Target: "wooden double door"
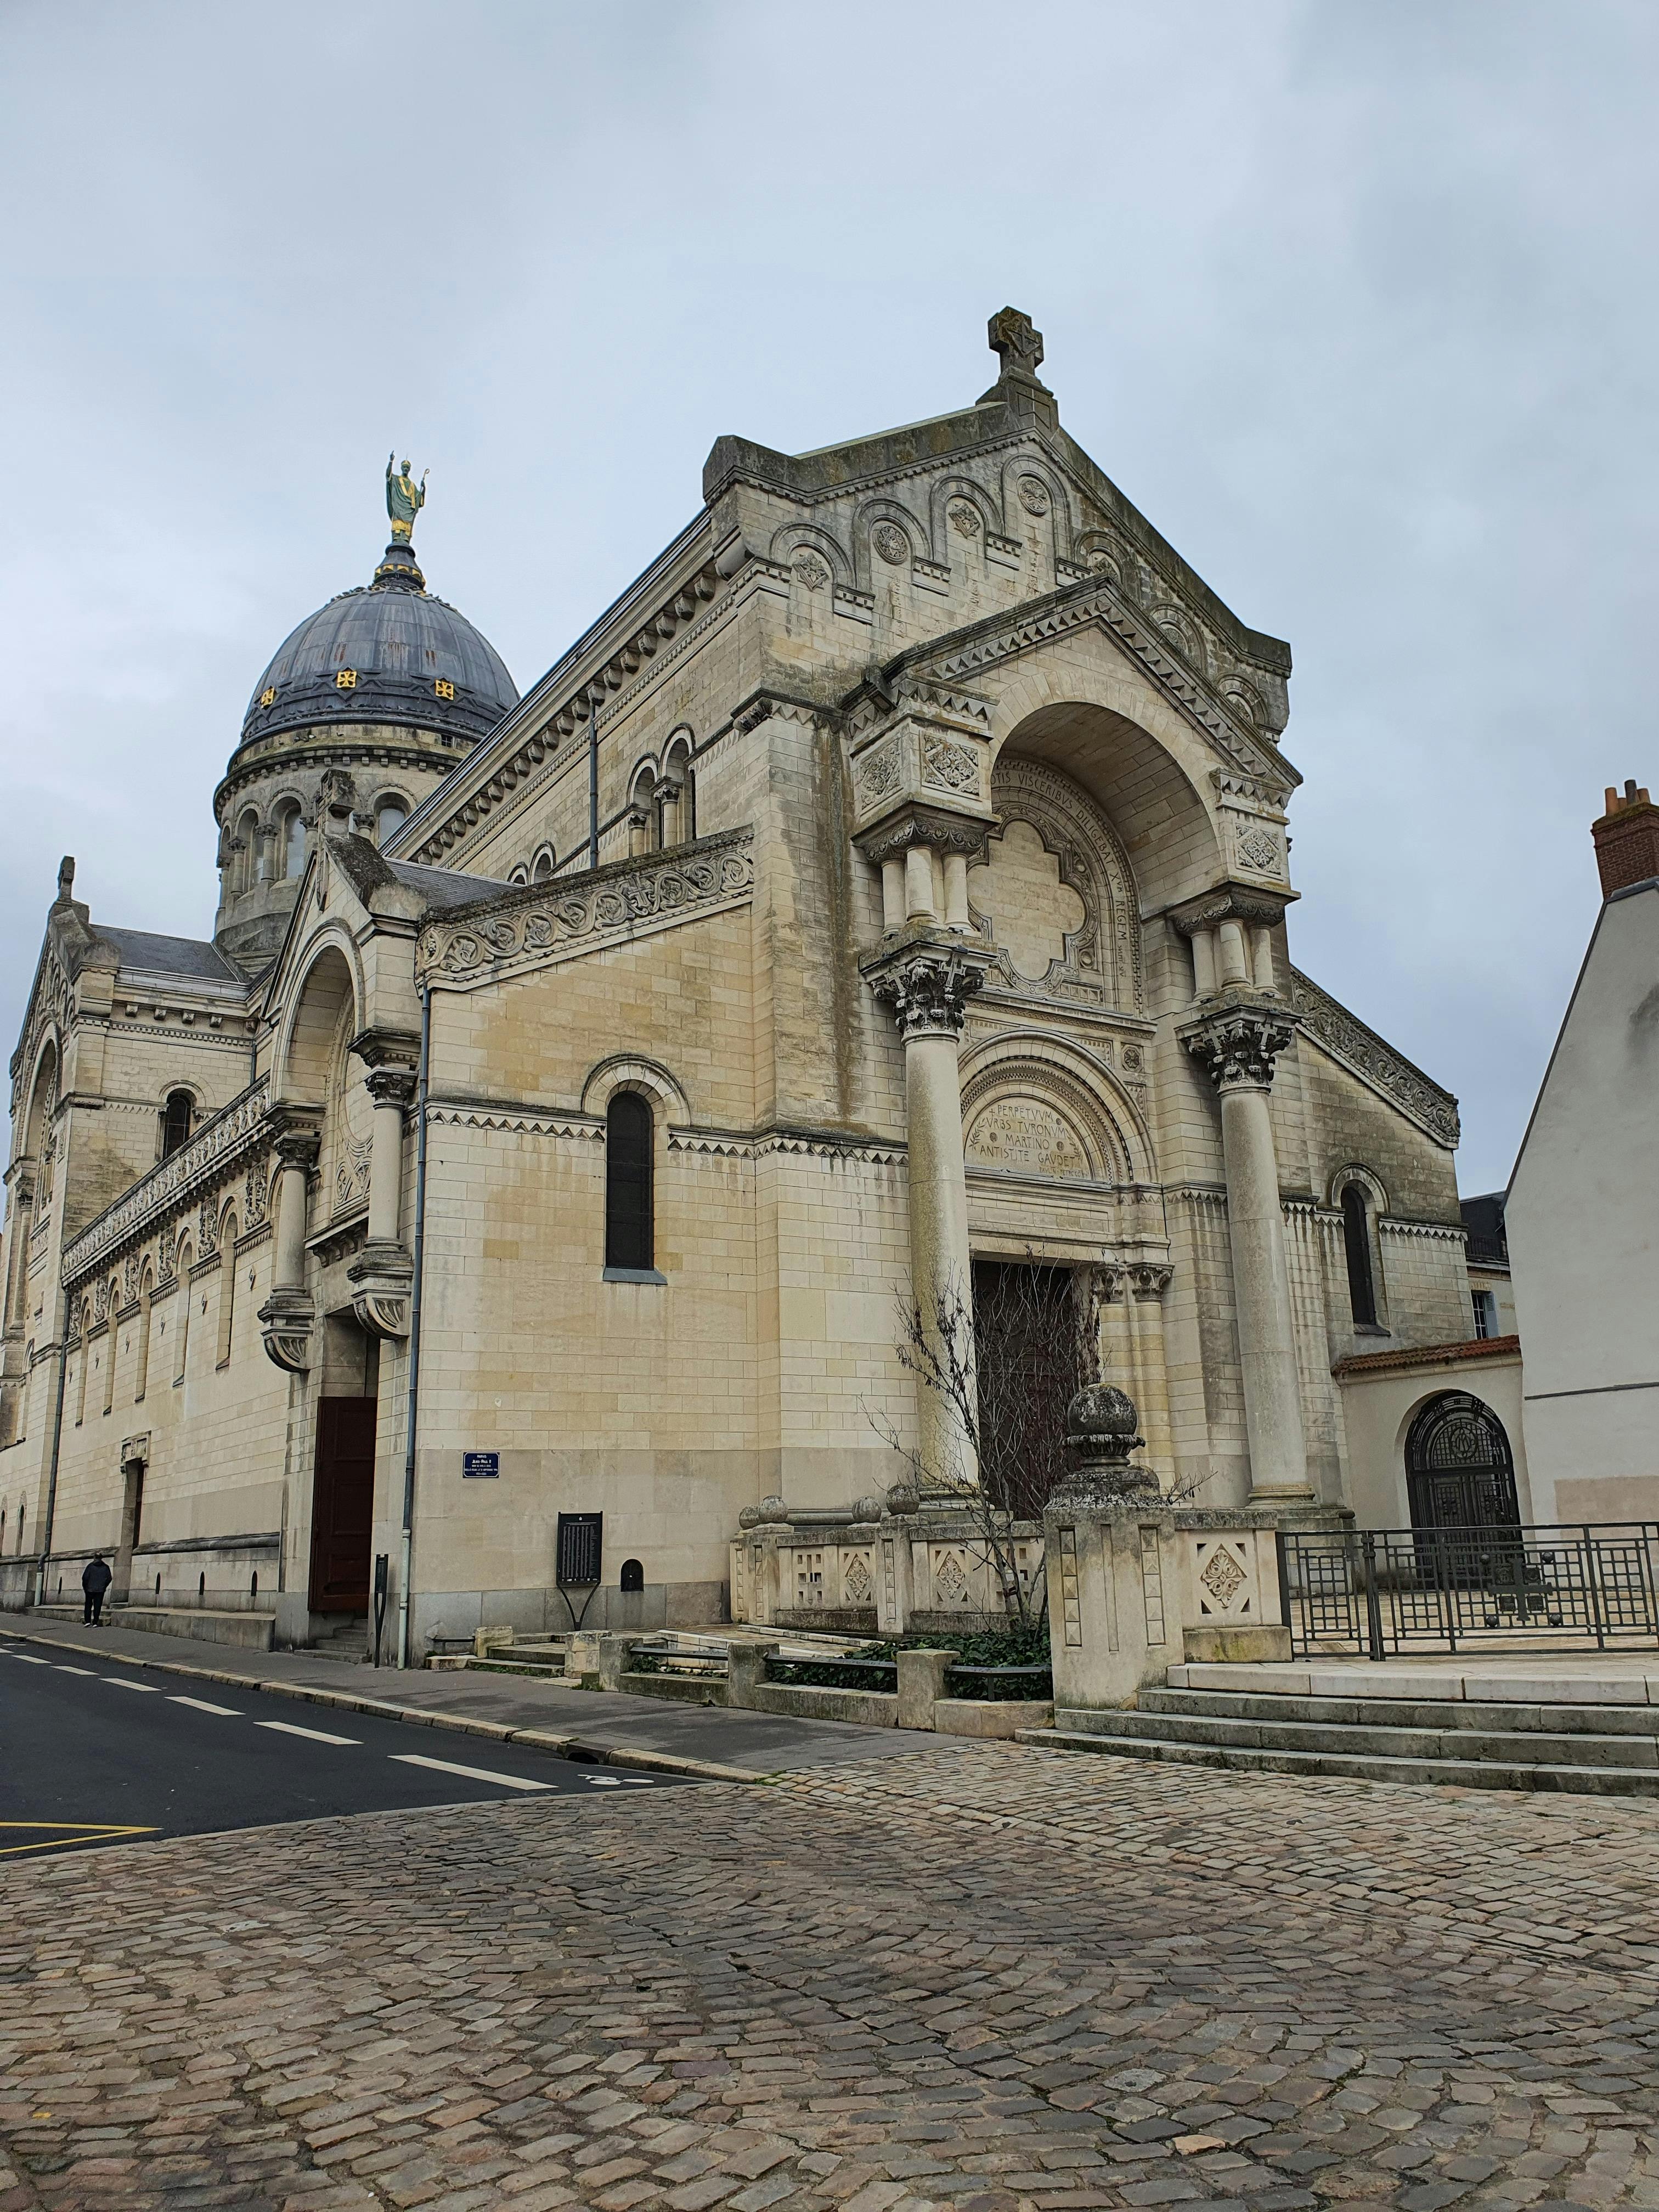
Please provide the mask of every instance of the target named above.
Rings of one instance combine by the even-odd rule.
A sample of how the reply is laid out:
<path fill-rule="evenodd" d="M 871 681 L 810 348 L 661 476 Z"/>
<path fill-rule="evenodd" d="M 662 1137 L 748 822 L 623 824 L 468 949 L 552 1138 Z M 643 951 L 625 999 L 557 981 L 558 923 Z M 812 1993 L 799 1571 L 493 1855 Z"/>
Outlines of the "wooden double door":
<path fill-rule="evenodd" d="M 368 1613 L 369 1601 L 377 1399 L 368 1397 L 325 1397 L 319 1403 L 313 1504 L 309 1605 L 313 1613 Z"/>

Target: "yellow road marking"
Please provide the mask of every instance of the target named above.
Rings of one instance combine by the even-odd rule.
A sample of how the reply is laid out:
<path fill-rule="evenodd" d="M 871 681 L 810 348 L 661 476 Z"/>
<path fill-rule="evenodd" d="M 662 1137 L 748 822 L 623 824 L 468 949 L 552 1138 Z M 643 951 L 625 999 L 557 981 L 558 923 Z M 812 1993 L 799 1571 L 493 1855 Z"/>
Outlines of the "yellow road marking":
<path fill-rule="evenodd" d="M 33 1821 L 0 1821 L 0 1857 L 51 1849 L 70 1843 L 161 1832 L 153 1826 L 127 1826 Z M 14 1844 L 7 1839 L 15 1832 L 50 1831 L 45 1840 Z"/>

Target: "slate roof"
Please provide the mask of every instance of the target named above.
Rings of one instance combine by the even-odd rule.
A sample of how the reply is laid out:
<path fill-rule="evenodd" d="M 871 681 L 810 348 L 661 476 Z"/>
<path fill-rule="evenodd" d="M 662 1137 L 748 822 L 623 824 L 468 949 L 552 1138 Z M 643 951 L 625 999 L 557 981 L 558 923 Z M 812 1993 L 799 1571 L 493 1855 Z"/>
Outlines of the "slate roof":
<path fill-rule="evenodd" d="M 497 652 L 466 617 L 446 602 L 410 584 L 407 568 L 398 575 L 343 592 L 309 616 L 290 633 L 256 684 L 243 726 L 240 745 L 282 730 L 331 721 L 392 722 L 481 737 L 518 701 L 518 690 Z M 336 678 L 349 671 L 356 679 L 343 690 Z M 437 693 L 439 682 L 453 685 L 453 698 Z"/>
<path fill-rule="evenodd" d="M 118 949 L 123 969 L 196 980 L 243 985 L 244 978 L 211 942 L 100 925 L 95 934 Z"/>
<path fill-rule="evenodd" d="M 486 900 L 493 894 L 517 888 L 507 882 L 477 875 L 394 860 L 386 862 L 400 882 L 422 894 L 433 911 Z"/>

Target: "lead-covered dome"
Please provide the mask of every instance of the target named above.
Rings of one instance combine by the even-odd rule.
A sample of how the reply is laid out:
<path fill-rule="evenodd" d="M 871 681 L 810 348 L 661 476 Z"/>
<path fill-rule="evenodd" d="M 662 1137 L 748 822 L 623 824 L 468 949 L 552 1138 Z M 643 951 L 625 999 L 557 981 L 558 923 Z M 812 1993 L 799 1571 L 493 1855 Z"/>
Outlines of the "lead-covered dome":
<path fill-rule="evenodd" d="M 240 745 L 290 728 L 340 721 L 404 725 L 480 737 L 517 702 L 518 693 L 507 669 L 488 640 L 456 609 L 428 592 L 408 545 L 393 544 L 370 583 L 340 593 L 298 625 L 278 649 L 254 690 L 242 728 Z"/>

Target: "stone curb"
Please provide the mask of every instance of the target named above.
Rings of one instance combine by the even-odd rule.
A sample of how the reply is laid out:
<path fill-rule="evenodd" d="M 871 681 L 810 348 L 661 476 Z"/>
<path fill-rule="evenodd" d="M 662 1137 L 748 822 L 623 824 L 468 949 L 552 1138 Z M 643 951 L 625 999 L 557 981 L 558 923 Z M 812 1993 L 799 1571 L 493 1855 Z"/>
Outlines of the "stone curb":
<path fill-rule="evenodd" d="M 574 1762 L 640 1769 L 753 1786 L 773 1779 L 769 1774 L 672 1753 L 608 1746 L 571 1736 L 465 1716 L 404 1707 L 388 1701 L 303 1684 L 259 1680 L 225 1670 L 172 1660 L 137 1658 L 96 1645 L 78 1644 L 7 1626 L 0 1627 L 0 1637 L 98 1657 L 104 1662 L 164 1672 L 258 1693 L 268 1693 L 407 1723 L 447 1729 L 532 1747 Z"/>

